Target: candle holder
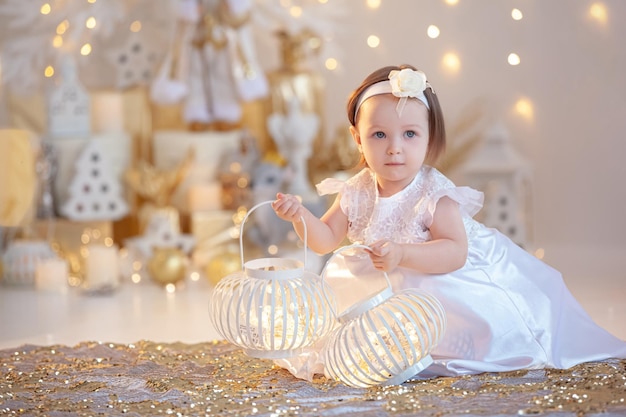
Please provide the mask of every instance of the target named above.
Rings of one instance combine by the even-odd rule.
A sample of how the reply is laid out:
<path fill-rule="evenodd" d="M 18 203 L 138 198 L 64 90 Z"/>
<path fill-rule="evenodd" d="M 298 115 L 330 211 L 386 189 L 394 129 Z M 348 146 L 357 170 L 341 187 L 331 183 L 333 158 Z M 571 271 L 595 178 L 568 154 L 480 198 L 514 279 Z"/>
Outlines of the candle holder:
<path fill-rule="evenodd" d="M 339 315 L 332 311 L 340 325 L 330 335 L 321 353 L 327 374 L 331 377 L 353 387 L 369 387 L 379 385 L 399 385 L 423 370 L 433 362 L 430 353 L 442 338 L 446 323 L 445 312 L 440 302 L 432 296 L 414 288 L 403 290 L 394 294 L 388 275 L 382 272 L 387 282 L 387 287 L 369 298 L 354 304 Z M 348 249 L 368 249 L 365 245 L 351 245 L 337 250 L 328 261 L 326 265 L 339 253 Z M 321 275 L 323 283 L 326 272 L 325 267 Z"/>
<path fill-rule="evenodd" d="M 313 344 L 322 337 L 330 333 L 334 325 L 331 309 L 334 302 L 334 296 L 329 288 L 323 288 L 325 284 L 318 275 L 305 270 L 307 254 L 307 243 L 306 225 L 304 236 L 304 263 L 297 260 L 285 258 L 262 258 L 244 262 L 243 235 L 243 227 L 249 215 L 258 207 L 272 202 L 268 201 L 258 204 L 248 211 L 241 224 L 240 237 L 241 270 L 223 278 L 217 283 L 210 300 L 210 316 L 215 329 L 229 342 L 243 348 L 247 355 L 259 358 L 280 359 L 294 356 Z"/>

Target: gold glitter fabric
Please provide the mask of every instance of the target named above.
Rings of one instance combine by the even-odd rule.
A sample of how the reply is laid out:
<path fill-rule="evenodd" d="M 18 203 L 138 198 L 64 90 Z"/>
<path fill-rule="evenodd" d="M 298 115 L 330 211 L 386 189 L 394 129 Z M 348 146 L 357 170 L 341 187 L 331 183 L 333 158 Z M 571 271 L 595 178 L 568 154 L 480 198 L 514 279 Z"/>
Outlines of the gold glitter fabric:
<path fill-rule="evenodd" d="M 579 416 L 601 413 L 605 416 L 626 415 L 626 360 L 613 360 L 579 365 L 568 370 L 539 370 L 484 374 L 454 378 L 444 377 L 427 380 L 411 380 L 402 385 L 364 389 L 350 388 L 321 376 L 312 382 L 297 379 L 271 361 L 247 357 L 242 350 L 222 341 L 197 344 L 165 344 L 144 341 L 129 345 L 87 342 L 74 346 L 23 346 L 16 349 L 0 350 L 0 415 L 92 416 L 99 415 L 156 416 L 336 416 L 349 415 L 370 416 L 522 415 Z"/>

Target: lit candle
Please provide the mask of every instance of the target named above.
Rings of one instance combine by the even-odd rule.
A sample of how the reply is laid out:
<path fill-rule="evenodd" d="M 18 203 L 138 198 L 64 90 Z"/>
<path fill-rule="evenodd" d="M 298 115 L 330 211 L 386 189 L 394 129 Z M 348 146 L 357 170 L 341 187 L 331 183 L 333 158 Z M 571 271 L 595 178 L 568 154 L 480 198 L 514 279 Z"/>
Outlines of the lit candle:
<path fill-rule="evenodd" d="M 100 244 L 93 244 L 88 246 L 88 254 L 86 258 L 85 285 L 88 289 L 111 288 L 115 288 L 119 282 L 119 273 L 118 250 L 116 246 L 108 246 Z"/>
<path fill-rule="evenodd" d="M 37 290 L 49 292 L 54 292 L 64 294 L 68 292 L 68 282 L 69 270 L 67 261 L 59 258 L 42 259 L 37 263 L 35 271 L 35 285 Z"/>

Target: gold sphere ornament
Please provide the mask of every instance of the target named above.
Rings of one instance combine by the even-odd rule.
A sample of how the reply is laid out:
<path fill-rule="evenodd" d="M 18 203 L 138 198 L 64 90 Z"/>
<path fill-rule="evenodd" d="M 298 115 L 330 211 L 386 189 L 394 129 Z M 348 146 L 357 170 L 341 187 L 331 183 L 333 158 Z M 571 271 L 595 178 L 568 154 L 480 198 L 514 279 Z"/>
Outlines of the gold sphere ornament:
<path fill-rule="evenodd" d="M 208 263 L 205 270 L 206 276 L 210 284 L 214 286 L 224 277 L 241 270 L 240 258 L 238 253 L 226 251 L 215 255 Z"/>
<path fill-rule="evenodd" d="M 148 271 L 152 279 L 161 285 L 174 284 L 184 279 L 187 267 L 187 257 L 181 250 L 175 247 L 157 247 L 153 249 L 153 255 L 147 264 Z"/>

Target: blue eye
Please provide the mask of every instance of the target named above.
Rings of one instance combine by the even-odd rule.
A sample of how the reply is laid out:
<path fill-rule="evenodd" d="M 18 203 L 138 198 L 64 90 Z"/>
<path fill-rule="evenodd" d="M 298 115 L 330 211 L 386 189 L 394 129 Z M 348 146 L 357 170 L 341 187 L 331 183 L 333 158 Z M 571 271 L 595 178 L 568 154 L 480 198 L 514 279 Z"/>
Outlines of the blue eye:
<path fill-rule="evenodd" d="M 412 138 L 416 136 L 416 132 L 412 131 L 408 131 L 405 133 L 408 138 Z"/>
<path fill-rule="evenodd" d="M 383 132 L 379 131 L 377 132 L 375 132 L 374 136 L 381 139 L 385 137 L 385 134 Z"/>

